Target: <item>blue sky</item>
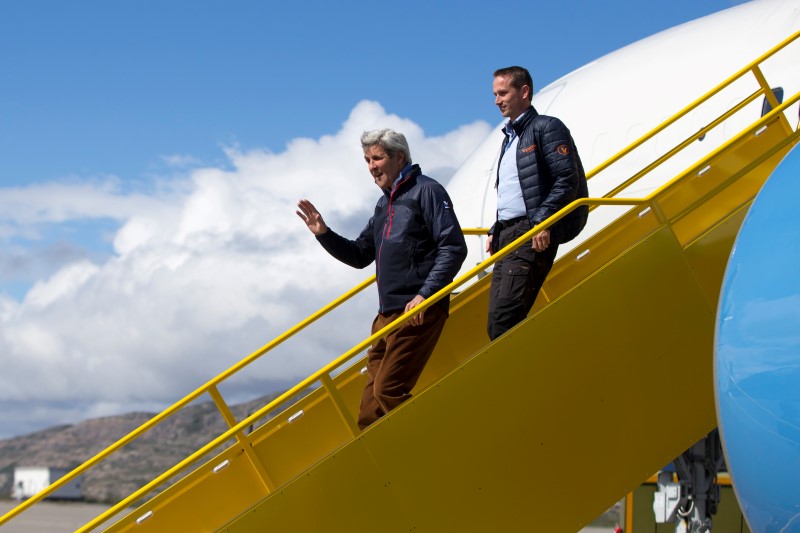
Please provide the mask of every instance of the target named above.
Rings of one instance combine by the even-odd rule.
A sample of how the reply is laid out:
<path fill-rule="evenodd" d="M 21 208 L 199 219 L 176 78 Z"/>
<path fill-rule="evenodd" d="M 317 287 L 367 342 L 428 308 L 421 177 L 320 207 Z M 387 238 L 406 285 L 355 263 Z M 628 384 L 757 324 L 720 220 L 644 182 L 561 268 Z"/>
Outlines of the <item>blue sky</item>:
<path fill-rule="evenodd" d="M 162 168 L 164 156 L 182 154 L 206 163 L 221 162 L 220 143 L 280 151 L 293 137 L 317 137 L 335 131 L 360 99 L 377 100 L 390 112 L 414 119 L 428 134 L 439 135 L 472 120 L 498 120 L 490 99 L 489 73 L 498 66 L 525 64 L 540 87 L 604 54 L 663 29 L 734 5 L 730 0 L 650 2 L 632 1 L 580 1 L 571 3 L 531 2 L 526 9 L 501 8 L 482 1 L 446 2 L 413 1 L 394 4 L 375 2 L 159 2 L 87 1 L 75 3 L 33 1 L 3 3 L 0 7 L 0 146 L 0 185 L 15 185 L 68 177 L 113 174 L 135 187 Z"/>
<path fill-rule="evenodd" d="M 211 2 L 33 1 L 0 3 L 0 368 L 0 438 L 85 418 L 139 409 L 158 409 L 180 397 L 366 276 L 327 259 L 292 212 L 299 196 L 314 198 L 340 230 L 359 231 L 376 196 L 359 155 L 358 136 L 364 129 L 387 126 L 407 133 L 417 160 L 445 181 L 501 118 L 492 102 L 491 71 L 516 63 L 530 68 L 537 89 L 598 57 L 664 29 L 738 4 L 729 0 L 652 2 L 535 2 L 504 5 L 485 2 Z M 258 369 L 234 391 L 242 398 L 316 368 L 352 344 L 371 319 L 375 303 L 367 298 L 349 318 L 352 322 L 276 356 L 277 366 Z"/>

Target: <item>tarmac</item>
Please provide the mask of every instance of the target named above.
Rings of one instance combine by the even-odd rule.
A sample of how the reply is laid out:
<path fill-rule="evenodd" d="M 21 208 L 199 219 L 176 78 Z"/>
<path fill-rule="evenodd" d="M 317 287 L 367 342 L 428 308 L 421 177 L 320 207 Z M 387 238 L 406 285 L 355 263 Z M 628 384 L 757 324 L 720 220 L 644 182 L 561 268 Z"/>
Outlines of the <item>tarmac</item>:
<path fill-rule="evenodd" d="M 0 533 L 72 533 L 109 508 L 107 505 L 78 502 L 58 502 L 44 501 L 33 506 L 7 523 L 0 527 Z M 18 502 L 11 500 L 0 500 L 0 516 L 5 514 L 16 506 Z M 613 528 L 607 528 L 587 527 L 578 533 L 613 533 Z M 115 519 L 106 522 L 103 526 L 108 527 Z M 119 513 L 117 518 L 121 518 L 125 513 Z"/>
<path fill-rule="evenodd" d="M 44 501 L 33 506 L 0 527 L 0 533 L 72 533 L 108 509 L 108 505 L 79 502 L 60 502 Z M 12 500 L 0 500 L 0 516 L 5 514 L 16 506 L 19 502 Z M 112 519 L 104 525 L 110 525 L 114 520 Z M 120 513 L 119 518 L 125 515 Z"/>

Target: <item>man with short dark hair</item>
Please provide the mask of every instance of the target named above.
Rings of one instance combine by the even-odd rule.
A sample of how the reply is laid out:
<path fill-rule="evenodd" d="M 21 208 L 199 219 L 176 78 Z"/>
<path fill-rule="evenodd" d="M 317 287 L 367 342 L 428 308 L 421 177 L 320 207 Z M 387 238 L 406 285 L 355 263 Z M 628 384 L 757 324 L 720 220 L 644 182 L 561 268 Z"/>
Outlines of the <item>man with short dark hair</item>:
<path fill-rule="evenodd" d="M 499 159 L 496 184 L 497 194 L 497 218 L 489 233 L 485 251 L 491 254 L 506 246 L 576 199 L 588 196 L 584 172 L 569 130 L 559 119 L 538 114 L 532 105 L 533 85 L 530 73 L 522 67 L 514 66 L 495 71 L 493 85 L 496 106 L 509 121 L 504 128 L 504 139 Z M 493 341 L 527 316 L 553 264 L 559 245 L 575 237 L 585 225 L 589 208 L 581 206 L 560 220 L 556 225 L 535 235 L 530 246 L 524 245 L 495 264 L 492 276 L 488 321 L 488 334 Z"/>
<path fill-rule="evenodd" d="M 353 267 L 363 268 L 375 261 L 379 300 L 379 312 L 372 325 L 372 334 L 380 330 L 452 282 L 467 254 L 466 244 L 448 194 L 438 182 L 422 174 L 419 166 L 412 164 L 407 141 L 403 135 L 392 130 L 384 129 L 364 133 L 361 139 L 365 159 L 375 182 L 383 192 L 367 225 L 356 240 L 349 240 L 330 230 L 313 204 L 305 199 L 299 201 L 297 213 L 322 245 L 333 257 Z M 383 339 L 376 341 L 368 352 L 368 381 L 362 395 L 358 424 L 363 429 L 409 398 L 411 390 L 416 383 L 438 340 L 448 316 L 449 295 L 414 317 Z"/>

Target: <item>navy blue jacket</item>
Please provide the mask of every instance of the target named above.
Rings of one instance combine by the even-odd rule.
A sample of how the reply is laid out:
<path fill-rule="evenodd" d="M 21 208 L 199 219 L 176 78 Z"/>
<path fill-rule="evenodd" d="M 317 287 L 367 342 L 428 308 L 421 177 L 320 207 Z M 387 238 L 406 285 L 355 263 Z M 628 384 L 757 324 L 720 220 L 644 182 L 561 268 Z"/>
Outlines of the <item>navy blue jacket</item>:
<path fill-rule="evenodd" d="M 333 257 L 355 268 L 364 268 L 375 260 L 380 312 L 384 313 L 404 309 L 406 304 L 417 295 L 428 298 L 453 280 L 467 255 L 465 239 L 446 190 L 436 181 L 422 174 L 418 165 L 413 165 L 407 173 L 399 178 L 397 186 L 380 198 L 368 223 L 356 240 L 349 240 L 330 230 L 316 238 Z M 439 302 L 446 310 L 449 306 L 449 296 Z"/>
<path fill-rule="evenodd" d="M 525 116 L 513 126 L 519 139 L 516 153 L 518 173 L 528 218 L 532 227 L 543 222 L 549 217 L 576 199 L 588 197 L 588 189 L 583 168 L 573 140 L 567 127 L 557 118 L 541 115 L 531 106 Z M 573 239 L 585 226 L 588 216 L 588 206 L 581 206 L 564 217 L 550 229 L 551 243 L 560 244 Z M 509 139 L 505 136 L 501 158 Z"/>

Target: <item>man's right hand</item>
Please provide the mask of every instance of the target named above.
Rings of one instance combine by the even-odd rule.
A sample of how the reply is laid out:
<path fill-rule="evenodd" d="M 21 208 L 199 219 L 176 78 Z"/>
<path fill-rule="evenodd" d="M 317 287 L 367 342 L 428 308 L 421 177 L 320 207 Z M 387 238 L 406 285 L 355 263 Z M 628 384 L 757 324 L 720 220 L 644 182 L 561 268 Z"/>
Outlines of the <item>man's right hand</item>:
<path fill-rule="evenodd" d="M 311 232 L 315 235 L 320 235 L 328 231 L 328 228 L 319 212 L 311 202 L 306 199 L 301 199 L 298 203 L 299 210 L 295 212 L 305 223 Z"/>
<path fill-rule="evenodd" d="M 492 253 L 492 247 L 493 235 L 489 235 L 486 242 L 486 246 L 485 250 L 491 257 Z"/>

